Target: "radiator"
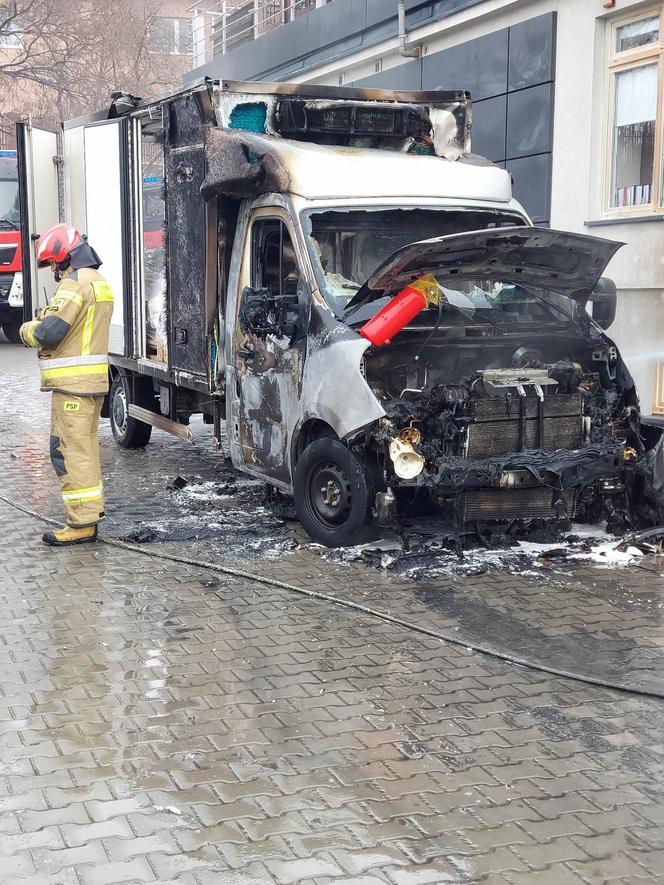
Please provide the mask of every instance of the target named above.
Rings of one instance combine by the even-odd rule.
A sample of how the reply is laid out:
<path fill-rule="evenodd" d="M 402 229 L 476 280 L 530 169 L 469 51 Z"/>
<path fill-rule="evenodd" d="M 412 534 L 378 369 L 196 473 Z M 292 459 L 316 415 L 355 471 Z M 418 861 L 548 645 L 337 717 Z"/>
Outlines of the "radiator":
<path fill-rule="evenodd" d="M 478 459 L 507 454 L 535 448 L 550 450 L 579 448 L 583 441 L 582 414 L 582 399 L 573 395 L 546 396 L 542 401 L 535 397 L 511 398 L 496 397 L 476 400 L 473 405 L 473 422 L 468 427 L 465 455 L 470 458 Z"/>
<path fill-rule="evenodd" d="M 538 519 L 554 519 L 558 515 L 552 505 L 554 494 L 553 489 L 546 487 L 536 487 L 509 490 L 501 489 L 485 489 L 467 490 L 459 499 L 459 515 L 463 522 L 497 520 Z M 574 518 L 574 497 L 572 492 L 566 492 L 565 497 L 565 508 L 559 513 L 562 518 Z"/>

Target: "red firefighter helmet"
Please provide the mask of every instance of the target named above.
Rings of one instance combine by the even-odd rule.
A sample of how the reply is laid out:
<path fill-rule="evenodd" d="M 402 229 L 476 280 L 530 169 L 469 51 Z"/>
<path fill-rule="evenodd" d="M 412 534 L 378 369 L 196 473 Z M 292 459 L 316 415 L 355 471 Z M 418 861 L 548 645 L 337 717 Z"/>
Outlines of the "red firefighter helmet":
<path fill-rule="evenodd" d="M 36 257 L 38 266 L 44 267 L 53 259 L 58 265 L 65 260 L 73 248 L 82 242 L 81 234 L 74 227 L 66 223 L 59 223 L 49 228 L 39 236 L 36 245 Z"/>

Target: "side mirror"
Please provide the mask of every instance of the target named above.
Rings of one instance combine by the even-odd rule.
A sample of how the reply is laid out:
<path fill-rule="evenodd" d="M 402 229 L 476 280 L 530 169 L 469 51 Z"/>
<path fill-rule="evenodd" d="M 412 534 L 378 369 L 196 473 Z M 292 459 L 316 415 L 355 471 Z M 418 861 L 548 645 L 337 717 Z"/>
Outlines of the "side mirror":
<path fill-rule="evenodd" d="M 265 338 L 270 334 L 280 338 L 287 337 L 291 343 L 299 337 L 302 323 L 298 293 L 273 296 L 271 290 L 266 288 L 258 289 L 247 287 L 242 292 L 239 311 L 239 322 L 241 330 L 245 333 L 255 334 L 259 338 Z"/>
<path fill-rule="evenodd" d="M 247 287 L 241 292 L 238 319 L 241 330 L 245 333 L 252 333 L 261 337 L 267 334 L 268 328 L 267 303 L 270 295 L 270 289 L 258 289 Z"/>
<path fill-rule="evenodd" d="M 615 282 L 611 279 L 607 277 L 601 277 L 590 296 L 589 301 L 592 306 L 591 314 L 594 320 L 602 329 L 606 330 L 611 326 L 615 319 L 617 306 L 617 291 Z"/>

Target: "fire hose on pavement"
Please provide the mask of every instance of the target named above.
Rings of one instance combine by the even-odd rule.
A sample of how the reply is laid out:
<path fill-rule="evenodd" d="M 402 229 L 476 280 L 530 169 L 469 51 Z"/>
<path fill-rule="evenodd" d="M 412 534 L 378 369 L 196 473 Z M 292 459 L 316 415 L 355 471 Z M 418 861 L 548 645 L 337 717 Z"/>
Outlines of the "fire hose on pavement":
<path fill-rule="evenodd" d="M 100 537 L 99 541 L 107 546 L 119 548 L 153 558 L 174 562 L 261 584 L 321 601 L 325 601 L 381 620 L 419 634 L 445 642 L 516 666 L 591 685 L 638 695 L 664 699 L 664 693 L 653 688 L 616 682 L 534 662 L 502 652 L 488 645 L 470 642 L 446 632 L 428 628 L 364 605 L 338 597 L 239 569 L 170 553 L 147 550 L 142 546 L 117 539 Z M 33 518 L 51 525 L 61 525 L 59 521 L 44 516 L 1 495 L 0 501 Z"/>

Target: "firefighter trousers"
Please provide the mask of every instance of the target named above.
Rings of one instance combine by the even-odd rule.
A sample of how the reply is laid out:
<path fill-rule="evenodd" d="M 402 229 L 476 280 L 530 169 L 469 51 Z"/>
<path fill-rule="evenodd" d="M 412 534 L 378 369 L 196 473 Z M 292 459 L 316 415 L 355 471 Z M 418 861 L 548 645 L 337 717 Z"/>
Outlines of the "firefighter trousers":
<path fill-rule="evenodd" d="M 55 391 L 52 395 L 50 450 L 51 462 L 60 482 L 61 493 L 67 516 L 67 524 L 72 527 L 83 527 L 97 524 L 104 515 L 104 504 L 98 433 L 99 418 L 104 400 L 104 396 L 78 396 Z"/>

